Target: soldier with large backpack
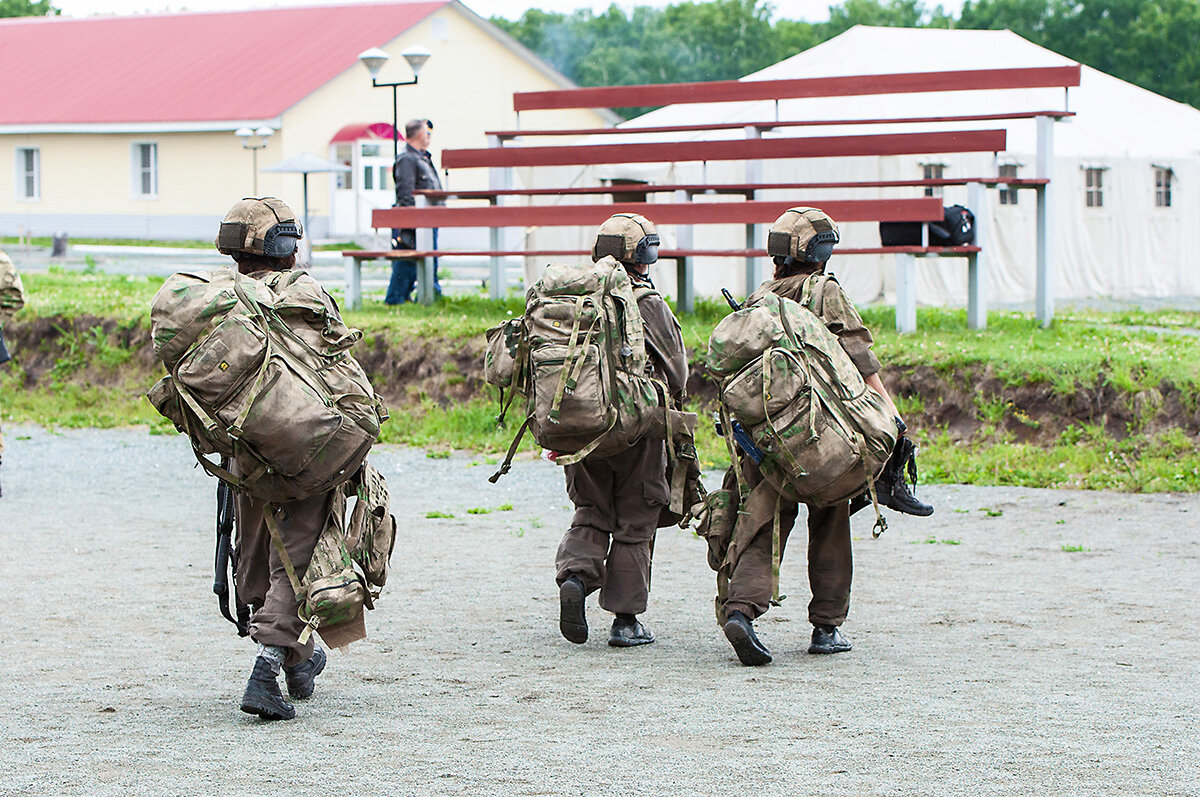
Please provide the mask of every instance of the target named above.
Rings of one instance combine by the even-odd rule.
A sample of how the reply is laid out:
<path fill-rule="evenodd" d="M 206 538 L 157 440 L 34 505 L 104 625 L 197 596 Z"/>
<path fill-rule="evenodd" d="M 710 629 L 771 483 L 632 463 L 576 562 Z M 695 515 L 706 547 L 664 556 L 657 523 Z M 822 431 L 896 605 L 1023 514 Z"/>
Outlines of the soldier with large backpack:
<path fill-rule="evenodd" d="M 588 640 L 585 597 L 598 589 L 600 606 L 615 614 L 608 642 L 616 648 L 652 643 L 655 637 L 636 617 L 647 609 L 652 546 L 657 527 L 687 519 L 699 478 L 693 439 L 696 415 L 681 410 L 686 395 L 687 363 L 679 324 L 647 272 L 656 259 L 660 240 L 653 223 L 640 215 L 625 213 L 612 216 L 599 227 L 589 265 L 550 265 L 527 294 L 526 314 L 489 330 L 484 372 L 488 382 L 526 399 L 526 418 L 493 482 L 507 471 L 526 428 L 565 472 L 567 492 L 577 510 L 556 555 L 556 578 L 560 591 L 560 631 L 567 640 L 580 645 Z"/>
<path fill-rule="evenodd" d="M 3 337 L 3 325 L 13 317 L 25 304 L 25 296 L 21 280 L 14 267 L 10 258 L 4 251 L 0 249 L 0 366 L 11 359 Z M 0 430 L 0 457 L 3 453 L 4 447 L 2 430 Z"/>
<path fill-rule="evenodd" d="M 899 415 L 879 376 L 881 365 L 871 349 L 872 337 L 847 295 L 825 267 L 840 236 L 832 219 L 816 208 L 788 209 L 770 228 L 767 249 L 775 264 L 774 278 L 759 287 L 740 310 L 720 323 L 709 341 L 709 370 L 721 379 L 722 423 L 734 460 L 721 489 L 709 495 L 701 530 L 710 543 L 709 563 L 718 574 L 717 619 L 743 665 L 769 664 L 773 657 L 757 637 L 752 622 L 778 600 L 779 566 L 801 502 L 806 504 L 808 532 L 808 572 L 812 596 L 807 613 L 813 628 L 809 654 L 848 652 L 852 645 L 839 630 L 848 613 L 852 572 L 850 525 L 851 502 L 865 491 L 868 497 L 858 507 L 882 503 L 909 514 L 928 515 L 933 509 L 914 499 L 890 462 L 913 456 Z"/>
<path fill-rule="evenodd" d="M 387 413 L 349 349 L 362 335 L 344 324 L 336 304 L 313 277 L 294 269 L 302 227 L 292 210 L 278 198 L 243 198 L 224 216 L 216 241 L 217 250 L 232 257 L 238 268 L 174 274 L 156 295 L 151 313 L 155 352 L 170 372 L 148 394 L 157 409 L 190 438 L 198 463 L 232 490 L 238 541 L 233 556 L 236 594 L 253 612 L 236 622 L 259 646 L 240 710 L 271 720 L 294 718 L 295 707 L 283 697 L 277 680 L 282 670 L 291 699 L 309 698 L 328 657 L 314 641 L 314 631 L 335 648 L 364 637 L 363 608 L 370 608 L 385 580 L 395 529 L 382 476 L 364 461 Z"/>

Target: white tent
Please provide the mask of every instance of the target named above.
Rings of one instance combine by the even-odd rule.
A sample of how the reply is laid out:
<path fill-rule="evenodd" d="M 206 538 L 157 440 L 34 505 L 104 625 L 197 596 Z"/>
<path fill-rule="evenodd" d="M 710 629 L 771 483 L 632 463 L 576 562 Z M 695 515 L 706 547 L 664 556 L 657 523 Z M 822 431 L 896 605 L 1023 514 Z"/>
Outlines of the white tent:
<path fill-rule="evenodd" d="M 775 121 L 927 117 L 1068 109 L 1078 116 L 1054 124 L 1053 211 L 1056 295 L 1061 299 L 1102 296 L 1118 298 L 1200 295 L 1200 223 L 1200 111 L 1084 66 L 1078 88 L 947 92 L 668 106 L 625 123 L 623 127 Z M 762 162 L 756 175 L 740 162 L 661 164 L 598 167 L 566 178 L 568 182 L 590 183 L 602 178 L 629 178 L 661 183 L 787 182 L 920 179 L 928 165 L 941 167 L 946 178 L 995 176 L 1003 165 L 1020 177 L 1035 177 L 1036 121 L 1029 119 L 994 122 L 925 123 L 908 125 L 791 127 L 765 133 L 766 137 L 1007 128 L 1008 151 L 1001 153 L 805 159 Z M 1075 62 L 1006 31 L 910 29 L 860 26 L 743 79 L 752 80 L 1069 65 Z M 1034 299 L 1035 196 L 1032 190 L 1019 192 L 1016 204 L 1002 204 L 999 189 L 988 194 L 991 236 L 987 263 L 988 299 L 993 302 L 1028 302 Z M 836 259 L 830 264 L 857 301 L 893 301 L 894 261 L 889 257 L 858 256 Z M 917 296 L 922 303 L 962 304 L 967 294 L 964 261 L 928 259 L 918 269 Z M 762 192 L 758 198 L 798 200 L 915 196 L 920 188 Z M 741 286 L 742 262 L 714 259 L 697 264 L 697 289 L 701 295 L 716 293 L 720 285 Z M 739 248 L 745 244 L 742 227 L 696 227 L 694 245 L 705 248 Z M 742 130 L 597 137 L 596 143 L 742 137 Z M 843 230 L 844 246 L 878 246 L 878 230 L 869 224 L 849 224 Z M 944 204 L 966 203 L 966 188 L 947 187 Z M 1089 170 L 1103 195 L 1088 197 Z M 1166 195 L 1156 180 L 1170 180 Z M 674 287 L 664 269 L 665 289 Z"/>

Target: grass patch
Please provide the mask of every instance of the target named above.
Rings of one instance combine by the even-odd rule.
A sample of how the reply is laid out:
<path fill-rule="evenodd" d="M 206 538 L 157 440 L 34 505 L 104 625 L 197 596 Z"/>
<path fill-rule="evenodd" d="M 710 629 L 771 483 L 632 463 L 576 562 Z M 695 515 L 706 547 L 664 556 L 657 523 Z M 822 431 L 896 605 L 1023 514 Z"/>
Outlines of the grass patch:
<path fill-rule="evenodd" d="M 452 519 L 456 516 L 452 513 L 435 510 L 426 513 L 425 516 L 428 519 Z"/>
<path fill-rule="evenodd" d="M 1087 552 L 1089 549 L 1082 545 L 1076 545 L 1064 544 L 1060 546 L 1063 552 L 1070 553 Z"/>
<path fill-rule="evenodd" d="M 491 508 L 481 507 L 474 507 L 466 510 L 468 514 L 477 515 L 482 515 L 489 514 L 493 511 Z"/>

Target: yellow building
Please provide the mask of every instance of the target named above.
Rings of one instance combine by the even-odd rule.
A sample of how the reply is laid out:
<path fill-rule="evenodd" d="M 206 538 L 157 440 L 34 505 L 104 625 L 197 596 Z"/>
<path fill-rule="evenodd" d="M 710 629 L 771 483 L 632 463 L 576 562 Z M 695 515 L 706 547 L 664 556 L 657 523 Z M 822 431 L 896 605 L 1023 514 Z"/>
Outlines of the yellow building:
<path fill-rule="evenodd" d="M 413 77 L 401 52 L 418 45 L 432 53 L 416 84 L 397 88 L 399 126 L 414 116 L 435 121 L 432 152 L 437 163 L 441 149 L 486 146 L 485 131 L 517 127 L 512 93 L 569 87 L 572 83 L 501 31 L 455 0 L 437 0 L 231 12 L 83 18 L 28 18 L 0 20 L 0 52 L 4 52 L 5 73 L 0 85 L 0 235 L 30 234 L 170 239 L 209 238 L 233 200 L 254 193 L 278 196 L 301 209 L 301 176 L 260 170 L 303 152 L 346 163 L 352 170 L 339 176 L 316 172 L 307 177 L 312 237 L 368 235 L 370 209 L 391 205 L 393 89 L 374 88 L 357 55 L 376 46 L 393 56 L 378 76 L 380 82 L 406 81 Z M 615 118 L 601 111 L 567 110 L 539 115 L 539 126 L 594 127 L 612 123 Z M 447 188 L 486 188 L 486 169 L 443 175 Z M 266 146 L 248 151 L 235 130 L 272 128 L 271 136 L 246 139 Z"/>

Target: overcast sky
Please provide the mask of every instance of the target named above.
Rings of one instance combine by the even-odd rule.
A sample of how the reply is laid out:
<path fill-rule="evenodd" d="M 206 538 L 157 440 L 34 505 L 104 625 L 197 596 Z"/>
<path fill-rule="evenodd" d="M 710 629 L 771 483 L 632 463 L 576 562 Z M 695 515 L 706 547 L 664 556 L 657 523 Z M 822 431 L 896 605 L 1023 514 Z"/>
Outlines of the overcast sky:
<path fill-rule="evenodd" d="M 377 0 L 78 0 L 53 0 L 66 16 L 86 16 L 96 14 L 133 14 L 151 12 L 203 11 L 359 2 L 379 2 Z M 564 11 L 589 7 L 598 12 L 607 9 L 611 3 L 591 0 L 545 0 L 541 2 L 526 0 L 464 0 L 464 4 L 483 17 L 499 16 L 517 20 L 529 7 Z M 800 19 L 810 21 L 820 21 L 828 18 L 829 0 L 772 0 L 776 18 Z M 662 7 L 671 4 L 673 0 L 618 0 L 617 5 L 626 9 L 636 6 Z M 942 5 L 948 10 L 959 10 L 962 0 L 942 0 Z M 937 5 L 936 0 L 932 0 L 928 5 Z"/>

